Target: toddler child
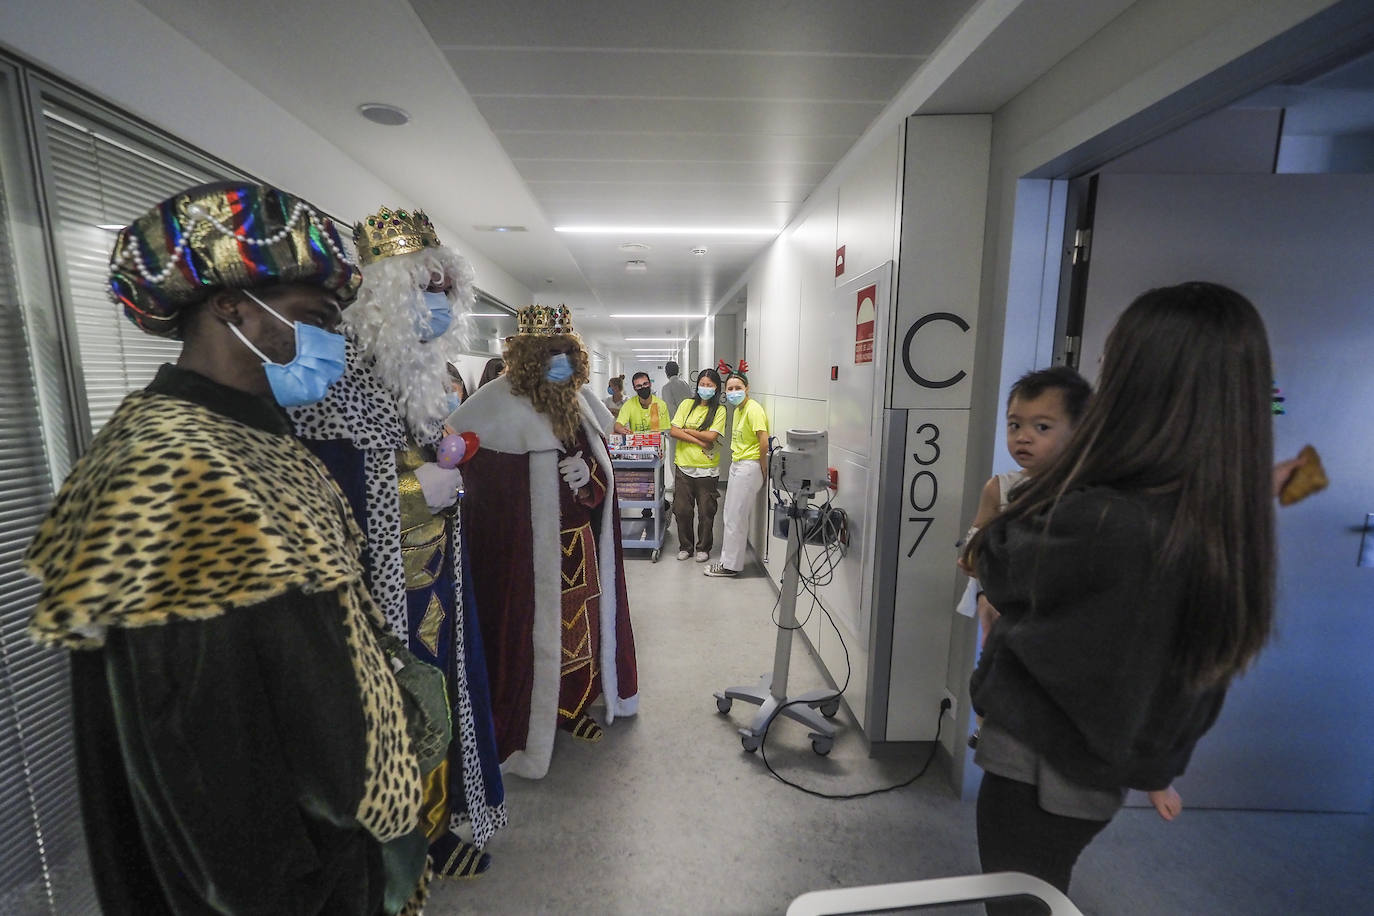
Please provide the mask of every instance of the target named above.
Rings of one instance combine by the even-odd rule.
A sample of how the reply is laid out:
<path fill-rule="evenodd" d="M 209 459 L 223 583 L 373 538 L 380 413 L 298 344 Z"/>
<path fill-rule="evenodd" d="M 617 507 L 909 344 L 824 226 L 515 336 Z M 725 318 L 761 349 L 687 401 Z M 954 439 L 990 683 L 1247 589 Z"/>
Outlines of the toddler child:
<path fill-rule="evenodd" d="M 1057 366 L 1025 374 L 1013 385 L 1008 399 L 1006 430 L 1008 450 L 1020 469 L 991 477 L 983 489 L 977 513 L 963 543 L 967 543 L 974 533 L 988 523 L 1010 500 L 1012 492 L 1020 483 L 1042 470 L 1060 454 L 1082 415 L 1092 390 L 1088 383 L 1077 371 L 1065 366 Z M 976 598 L 976 612 L 980 622 L 980 646 L 999 615 L 979 590 L 975 579 L 970 579 L 968 595 Z M 1182 809 L 1181 796 L 1171 787 L 1148 793 L 1151 802 L 1162 818 L 1172 820 Z M 977 730 L 970 740 L 970 746 L 976 745 L 978 734 Z M 961 556 L 960 567 L 968 571 Z"/>

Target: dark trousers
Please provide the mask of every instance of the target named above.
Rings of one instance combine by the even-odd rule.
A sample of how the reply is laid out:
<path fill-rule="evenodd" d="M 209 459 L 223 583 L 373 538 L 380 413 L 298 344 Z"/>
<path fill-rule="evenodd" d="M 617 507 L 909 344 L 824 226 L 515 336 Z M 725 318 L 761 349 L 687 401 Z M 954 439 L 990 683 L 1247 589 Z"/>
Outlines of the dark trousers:
<path fill-rule="evenodd" d="M 986 873 L 1009 871 L 1023 872 L 1042 879 L 1067 894 L 1072 868 L 1083 849 L 1110 822 L 1089 820 L 1052 814 L 1039 807 L 1037 787 L 990 773 L 984 773 L 977 803 L 977 837 L 982 870 Z M 1017 916 L 1047 913 L 1044 906 L 1028 898 L 1013 898 L 1005 902 L 986 904 L 988 916 Z"/>
<path fill-rule="evenodd" d="M 714 476 L 697 478 L 686 475 L 679 469 L 675 469 L 672 510 L 676 522 L 680 549 L 692 552 L 709 552 L 713 545 L 713 532 L 719 497 L 718 478 Z M 694 508 L 698 524 L 694 530 L 693 519 Z"/>

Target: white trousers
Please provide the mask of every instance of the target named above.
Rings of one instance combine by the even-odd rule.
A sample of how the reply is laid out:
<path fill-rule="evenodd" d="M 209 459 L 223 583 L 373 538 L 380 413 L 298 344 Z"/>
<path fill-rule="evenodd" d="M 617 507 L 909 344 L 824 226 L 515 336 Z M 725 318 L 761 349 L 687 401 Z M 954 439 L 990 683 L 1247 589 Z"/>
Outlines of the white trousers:
<path fill-rule="evenodd" d="M 756 496 L 763 483 L 760 463 L 756 460 L 732 462 L 729 474 L 724 507 L 724 532 L 720 563 L 726 569 L 742 571 L 746 560 L 748 531 Z"/>

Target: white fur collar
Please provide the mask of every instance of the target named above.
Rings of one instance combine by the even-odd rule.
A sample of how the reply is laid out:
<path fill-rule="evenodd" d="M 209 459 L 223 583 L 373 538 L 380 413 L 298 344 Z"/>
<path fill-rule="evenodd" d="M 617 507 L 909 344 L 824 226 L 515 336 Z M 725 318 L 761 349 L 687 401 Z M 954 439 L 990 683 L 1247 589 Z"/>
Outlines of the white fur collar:
<path fill-rule="evenodd" d="M 510 389 L 510 380 L 503 375 L 476 391 L 448 418 L 447 424 L 457 432 L 473 432 L 480 438 L 482 448 L 514 454 L 544 451 L 560 451 L 563 447 L 553 432 L 548 418 L 536 410 L 528 398 L 515 395 Z M 615 421 L 604 405 L 591 396 L 585 387 L 579 392 L 584 424 L 604 435 L 609 434 Z"/>

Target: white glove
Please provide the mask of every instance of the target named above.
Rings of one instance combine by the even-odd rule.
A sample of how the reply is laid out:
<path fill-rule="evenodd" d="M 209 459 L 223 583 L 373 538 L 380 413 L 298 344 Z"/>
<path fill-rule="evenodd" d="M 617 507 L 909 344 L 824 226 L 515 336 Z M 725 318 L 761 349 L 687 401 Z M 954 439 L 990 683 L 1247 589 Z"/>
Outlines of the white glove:
<path fill-rule="evenodd" d="M 415 469 L 415 474 L 431 513 L 437 513 L 452 506 L 457 500 L 459 489 L 462 485 L 461 473 L 458 468 L 446 469 L 433 462 L 426 462 Z"/>
<path fill-rule="evenodd" d="M 559 462 L 558 466 L 560 473 L 572 492 L 577 493 L 590 482 L 591 472 L 587 463 L 582 457 L 581 450 L 573 456 L 568 457 Z"/>

